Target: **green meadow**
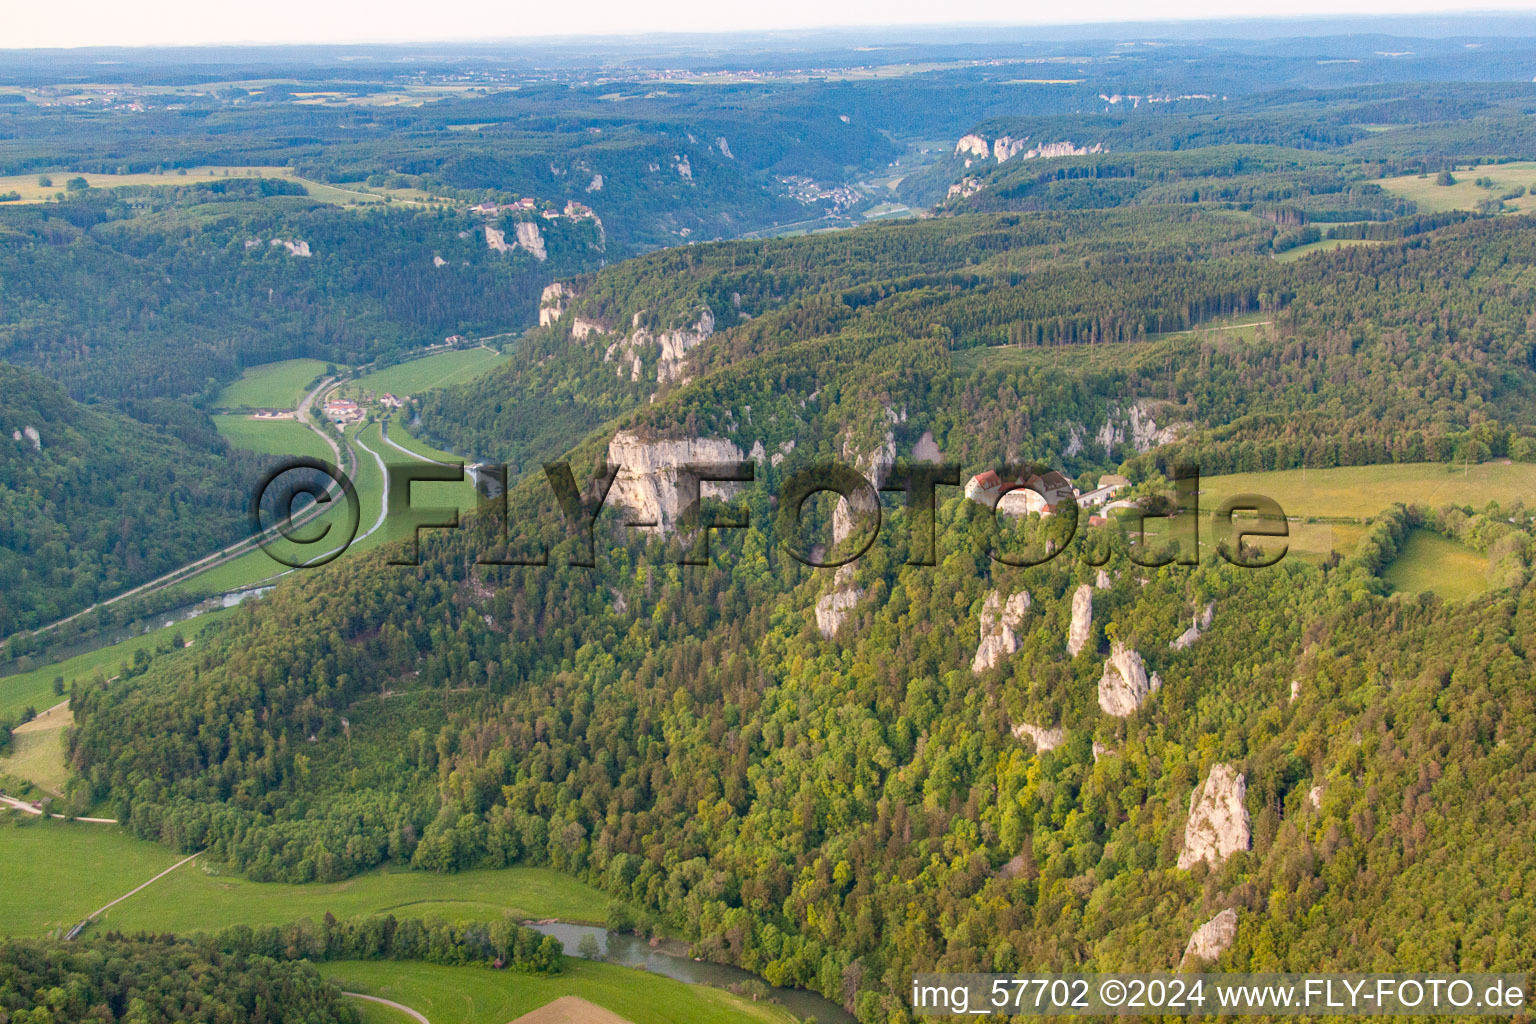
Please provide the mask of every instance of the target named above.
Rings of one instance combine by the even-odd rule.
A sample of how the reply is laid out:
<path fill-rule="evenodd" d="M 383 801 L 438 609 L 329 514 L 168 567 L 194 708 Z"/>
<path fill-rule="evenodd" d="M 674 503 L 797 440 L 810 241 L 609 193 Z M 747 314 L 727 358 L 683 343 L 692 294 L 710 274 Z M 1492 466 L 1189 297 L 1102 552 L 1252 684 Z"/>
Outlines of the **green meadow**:
<path fill-rule="evenodd" d="M 1427 530 L 1419 529 L 1411 532 L 1401 551 L 1383 573 L 1383 578 L 1397 592 L 1408 594 L 1431 592 L 1449 600 L 1460 600 L 1476 596 L 1488 589 L 1488 559 L 1480 553 L 1454 540 Z"/>
<path fill-rule="evenodd" d="M 404 397 L 431 389 L 466 382 L 513 358 L 488 349 L 478 348 L 446 351 L 383 368 L 347 383 L 342 390 L 345 394 L 356 395 L 365 390 L 380 393 L 388 392 Z"/>
<path fill-rule="evenodd" d="M 305 456 L 332 461 L 334 456 L 328 444 L 311 429 L 299 421 L 291 419 L 259 419 L 246 414 L 222 414 L 211 417 L 220 434 L 234 446 L 248 451 L 275 456 Z"/>
<path fill-rule="evenodd" d="M 293 409 L 304 395 L 306 387 L 325 372 L 326 364 L 322 360 L 300 358 L 248 367 L 239 379 L 223 389 L 215 401 L 214 409 Z"/>
<path fill-rule="evenodd" d="M 1432 463 L 1395 464 L 1219 475 L 1201 478 L 1201 511 L 1214 512 L 1226 498 L 1246 493 L 1262 494 L 1276 500 L 1288 516 L 1370 518 L 1397 503 L 1415 504 L 1430 508 L 1453 504 L 1481 508 L 1492 500 L 1504 505 L 1536 499 L 1536 465 L 1525 463 L 1489 462 L 1467 466 Z"/>
<path fill-rule="evenodd" d="M 392 999 L 422 1013 L 434 1024 L 505 1024 L 562 996 L 575 995 L 610 1011 L 635 1024 L 793 1024 L 795 1017 L 777 1004 L 752 1002 L 719 989 L 688 984 L 642 971 L 567 957 L 562 974 L 552 977 L 529 976 L 481 967 L 453 967 L 420 963 L 340 961 L 317 965 L 324 976 L 346 990 Z"/>
<path fill-rule="evenodd" d="M 1461 209 L 1472 210 L 1481 202 L 1522 186 L 1528 190 L 1536 186 L 1536 161 L 1519 161 L 1509 163 L 1471 166 L 1453 171 L 1454 184 L 1448 186 L 1438 185 L 1434 174 L 1400 176 L 1383 179 L 1378 183 L 1387 190 L 1414 201 L 1420 212 L 1430 213 Z M 1505 208 L 1525 212 L 1536 209 L 1536 197 L 1528 193 L 1523 197 L 1505 201 Z M 1475 184 L 1477 178 L 1491 178 L 1494 187 L 1488 188 Z"/>

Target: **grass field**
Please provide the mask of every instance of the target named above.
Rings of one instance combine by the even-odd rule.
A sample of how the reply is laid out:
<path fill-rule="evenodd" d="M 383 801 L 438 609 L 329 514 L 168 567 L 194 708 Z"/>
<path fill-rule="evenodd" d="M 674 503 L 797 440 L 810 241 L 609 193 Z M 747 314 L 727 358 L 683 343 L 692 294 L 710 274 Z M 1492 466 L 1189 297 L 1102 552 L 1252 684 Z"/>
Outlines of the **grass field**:
<path fill-rule="evenodd" d="M 0 890 L 0 935 L 40 936 L 71 927 L 98 908 L 132 889 L 181 859 L 173 850 L 139 840 L 115 826 L 35 819 L 16 825 L 0 820 L 0 877 L 4 877 Z M 14 820 L 21 818 L 19 812 L 8 812 Z"/>
<path fill-rule="evenodd" d="M 434 388 L 458 384 L 484 374 L 499 364 L 510 361 L 512 356 L 478 348 L 446 351 L 381 369 L 349 382 L 342 389 L 342 393 L 354 396 L 366 389 L 375 393 L 390 392 L 402 397 Z"/>
<path fill-rule="evenodd" d="M 304 395 L 306 387 L 324 372 L 326 363 L 313 359 L 292 359 L 249 367 L 243 373 L 240 379 L 225 387 L 214 403 L 215 409 L 293 409 Z"/>
<path fill-rule="evenodd" d="M 1412 594 L 1430 591 L 1450 601 L 1470 598 L 1487 590 L 1488 561 L 1483 555 L 1451 539 L 1429 531 L 1420 529 L 1412 531 L 1398 556 L 1382 575 L 1396 592 Z"/>
<path fill-rule="evenodd" d="M 1359 518 L 1374 516 L 1397 502 L 1433 508 L 1449 504 L 1467 504 L 1479 509 L 1492 499 L 1504 504 L 1536 498 L 1536 464 L 1491 462 L 1465 467 L 1434 463 L 1399 464 L 1222 475 L 1201 478 L 1201 510 L 1214 512 L 1227 497 L 1245 493 L 1260 493 L 1276 500 L 1288 516 L 1348 517 Z"/>
<path fill-rule="evenodd" d="M 232 613 L 234 609 L 219 609 L 182 623 L 160 628 L 124 641 L 66 659 L 56 664 L 41 665 L 18 674 L 0 678 L 0 717 L 16 716 L 29 705 L 40 712 L 64 699 L 53 693 L 52 682 L 56 677 L 63 677 L 66 694 L 72 680 L 93 678 L 98 670 L 109 677 L 117 674 L 121 665 L 131 660 L 137 649 L 150 650 L 167 643 L 177 631 L 190 640 Z"/>
<path fill-rule="evenodd" d="M 1434 175 L 1409 175 L 1384 179 L 1379 182 L 1383 188 L 1414 201 L 1421 213 L 1441 212 L 1455 209 L 1473 210 L 1480 201 L 1496 197 L 1516 187 L 1536 188 L 1536 162 L 1523 161 L 1504 164 L 1469 167 L 1453 171 L 1456 184 L 1448 186 L 1436 185 Z M 1517 199 L 1505 201 L 1505 208 L 1525 212 L 1536 209 L 1536 197 L 1528 194 Z M 1490 189 L 1473 184 L 1480 177 L 1491 178 L 1495 186 Z"/>
<path fill-rule="evenodd" d="M 0 775 L 24 780 L 54 796 L 61 796 L 69 774 L 63 743 L 63 730 L 74 721 L 69 707 L 55 705 L 31 721 L 14 729 L 11 753 L 0 758 Z"/>
<path fill-rule="evenodd" d="M 495 920 L 510 911 L 516 918 L 554 918 L 600 924 L 605 920 L 607 900 L 603 894 L 573 878 L 545 868 L 513 868 L 444 874 L 401 870 L 375 871 L 341 882 L 300 885 L 252 882 L 233 874 L 225 874 L 199 860 L 111 909 L 103 919 L 105 926 L 129 931 L 148 930 L 180 933 L 243 924 L 254 926 L 283 923 L 307 917 L 317 921 L 329 912 L 340 918 L 389 913 L 399 917 L 435 917 L 452 920 Z"/>
<path fill-rule="evenodd" d="M 1379 245 L 1383 242 L 1375 240 L 1351 239 L 1324 239 L 1316 242 L 1298 246 L 1276 255 L 1275 260 L 1282 262 L 1293 261 L 1318 252 L 1322 252 L 1352 245 Z"/>
<path fill-rule="evenodd" d="M 277 456 L 307 456 L 332 461 L 334 457 L 329 447 L 313 430 L 296 420 L 259 419 L 243 414 L 223 414 L 212 417 L 218 432 L 233 445 L 248 451 Z"/>
<path fill-rule="evenodd" d="M 65 181 L 82 176 L 92 188 L 107 189 L 130 186 L 184 186 L 217 179 L 255 177 L 290 180 L 301 184 L 312 199 L 340 206 L 359 206 L 383 202 L 385 196 L 301 178 L 290 168 L 271 166 L 220 166 L 188 167 L 184 175 L 177 171 L 158 173 L 111 174 L 50 171 L 40 175 L 52 181 L 50 186 L 39 185 L 40 174 L 0 176 L 0 193 L 18 192 L 21 198 L 10 202 L 17 205 L 50 201 L 65 190 Z"/>
<path fill-rule="evenodd" d="M 781 1007 L 767 1003 L 754 1003 L 718 989 L 690 985 L 657 975 L 598 962 L 567 958 L 563 973 L 554 977 L 535 977 L 481 967 L 452 967 L 417 963 L 341 961 L 317 965 L 324 976 L 347 990 L 389 998 L 422 1012 L 433 1024 L 505 1024 L 562 996 L 575 995 L 615 1013 L 634 1024 L 791 1024 L 796 1019 Z"/>

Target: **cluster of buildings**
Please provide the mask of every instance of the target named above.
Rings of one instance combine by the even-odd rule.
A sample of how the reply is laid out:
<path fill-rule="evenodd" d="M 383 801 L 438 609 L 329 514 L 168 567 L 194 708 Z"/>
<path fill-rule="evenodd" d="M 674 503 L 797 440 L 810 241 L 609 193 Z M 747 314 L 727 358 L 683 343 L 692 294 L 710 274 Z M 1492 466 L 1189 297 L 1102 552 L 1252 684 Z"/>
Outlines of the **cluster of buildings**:
<path fill-rule="evenodd" d="M 506 213 L 534 212 L 538 209 L 539 201 L 531 197 L 522 197 L 512 203 L 502 205 L 490 199 L 470 208 L 471 212 L 490 217 Z M 573 219 L 595 218 L 595 212 L 587 205 L 570 199 L 564 204 L 563 213 L 552 209 L 542 211 L 542 216 L 546 219 L 557 219 L 562 216 Z"/>
<path fill-rule="evenodd" d="M 323 405 L 323 411 L 326 418 L 338 425 L 345 425 L 360 421 L 363 417 L 364 412 L 361 406 L 351 399 L 337 397 L 329 400 Z"/>
<path fill-rule="evenodd" d="M 1005 479 L 996 472 L 989 470 L 969 478 L 964 492 L 967 499 L 991 507 L 1004 514 L 1052 516 L 1064 503 L 1073 502 L 1081 509 L 1097 509 L 1102 513 L 1135 506 L 1134 502 L 1127 500 L 1114 501 L 1115 495 L 1130 486 L 1129 479 L 1117 474 L 1107 474 L 1100 477 L 1095 488 L 1081 493 L 1064 474 L 1055 470 Z M 1106 521 L 1102 515 L 1094 514 L 1089 519 L 1090 525 L 1100 525 Z"/>

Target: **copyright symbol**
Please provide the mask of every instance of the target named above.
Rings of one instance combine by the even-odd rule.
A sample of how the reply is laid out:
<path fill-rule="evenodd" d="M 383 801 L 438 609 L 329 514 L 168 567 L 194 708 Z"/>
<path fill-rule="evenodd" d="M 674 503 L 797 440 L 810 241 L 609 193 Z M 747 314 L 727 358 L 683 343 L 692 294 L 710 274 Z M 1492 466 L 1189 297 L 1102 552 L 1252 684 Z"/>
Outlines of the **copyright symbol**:
<path fill-rule="evenodd" d="M 1110 979 L 1101 985 L 1100 994 L 1101 1002 L 1106 1006 L 1113 1007 L 1121 1005 L 1126 997 L 1126 987 L 1124 983 L 1115 979 Z"/>
<path fill-rule="evenodd" d="M 267 473 L 255 488 L 249 508 L 250 529 L 258 547 L 276 561 L 291 568 L 312 568 L 327 564 L 346 550 L 356 535 L 361 517 L 360 502 L 351 479 L 337 467 L 327 461 L 310 457 L 297 457 L 282 462 Z M 340 522 L 327 511 L 338 489 L 346 501 L 345 515 Z M 280 546 L 278 542 L 318 551 L 315 555 L 298 556 Z M 309 496 L 311 503 L 296 509 L 294 504 L 301 495 Z M 264 509 L 272 521 L 263 525 Z"/>

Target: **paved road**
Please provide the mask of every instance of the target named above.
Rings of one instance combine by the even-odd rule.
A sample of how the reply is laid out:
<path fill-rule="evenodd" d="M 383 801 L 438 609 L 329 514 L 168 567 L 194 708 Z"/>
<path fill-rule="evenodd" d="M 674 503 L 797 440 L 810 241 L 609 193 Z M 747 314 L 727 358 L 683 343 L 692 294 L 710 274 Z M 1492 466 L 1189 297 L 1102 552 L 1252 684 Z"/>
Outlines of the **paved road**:
<path fill-rule="evenodd" d="M 431 1024 L 427 1017 L 415 1010 L 398 1002 L 366 994 L 345 991 L 341 994 L 347 997 L 369 1001 L 395 1009 L 411 1017 L 420 1024 Z"/>
<path fill-rule="evenodd" d="M 200 852 L 191 855 L 179 861 L 147 881 L 90 914 L 71 931 L 69 938 L 73 938 L 79 935 L 89 923 L 97 919 L 110 908 L 136 894 L 188 862 L 200 856 Z"/>

